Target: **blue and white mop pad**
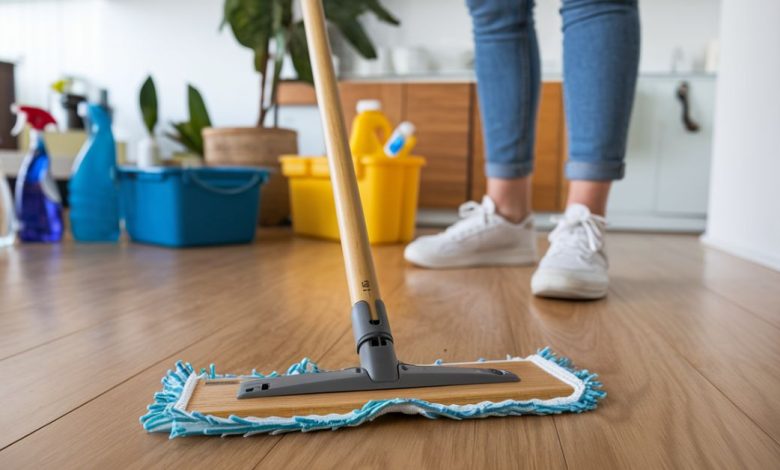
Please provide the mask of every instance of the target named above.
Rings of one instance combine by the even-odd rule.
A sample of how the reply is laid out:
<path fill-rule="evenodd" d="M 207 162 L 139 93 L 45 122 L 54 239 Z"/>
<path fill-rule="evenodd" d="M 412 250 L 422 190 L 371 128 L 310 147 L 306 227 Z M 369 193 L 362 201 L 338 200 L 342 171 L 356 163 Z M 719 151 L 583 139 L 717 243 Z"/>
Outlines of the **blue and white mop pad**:
<path fill-rule="evenodd" d="M 360 408 L 344 414 L 315 415 L 287 417 L 250 417 L 230 416 L 225 418 L 187 410 L 187 405 L 199 380 L 212 379 L 272 377 L 279 374 L 263 375 L 254 371 L 248 376 L 217 374 L 214 366 L 197 372 L 190 364 L 179 361 L 174 369 L 169 371 L 162 380 L 163 389 L 154 395 L 154 401 L 139 421 L 147 432 L 169 432 L 170 438 L 197 435 L 231 435 L 238 434 L 246 436 L 265 433 L 275 434 L 296 431 L 309 431 L 358 426 L 388 413 L 418 414 L 432 419 L 437 418 L 463 419 L 501 416 L 544 415 L 571 412 L 578 413 L 593 410 L 606 395 L 596 375 L 584 369 L 576 369 L 569 359 L 556 356 L 547 347 L 526 358 L 508 357 L 507 361 L 530 361 L 551 375 L 570 386 L 574 390 L 570 395 L 551 399 L 509 400 L 498 402 L 485 401 L 466 405 L 444 405 L 415 399 L 403 398 L 369 401 Z M 315 363 L 305 359 L 287 369 L 286 375 L 316 373 L 321 372 Z"/>

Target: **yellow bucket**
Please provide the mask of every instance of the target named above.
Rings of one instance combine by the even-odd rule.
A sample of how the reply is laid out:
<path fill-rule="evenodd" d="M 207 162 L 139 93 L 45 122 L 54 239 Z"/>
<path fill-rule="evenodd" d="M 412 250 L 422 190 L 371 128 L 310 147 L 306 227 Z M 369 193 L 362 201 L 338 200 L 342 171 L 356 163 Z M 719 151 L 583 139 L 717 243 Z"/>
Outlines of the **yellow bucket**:
<path fill-rule="evenodd" d="M 418 197 L 420 169 L 425 163 L 425 158 L 413 156 L 392 159 L 382 155 L 360 157 L 356 162 L 356 171 L 360 195 L 365 217 L 369 239 L 372 244 L 408 242 L 413 238 Z M 289 180 L 290 195 L 293 229 L 296 234 L 338 240 L 339 236 L 334 199 L 326 157 L 305 157 L 288 155 L 280 157 L 282 172 Z"/>

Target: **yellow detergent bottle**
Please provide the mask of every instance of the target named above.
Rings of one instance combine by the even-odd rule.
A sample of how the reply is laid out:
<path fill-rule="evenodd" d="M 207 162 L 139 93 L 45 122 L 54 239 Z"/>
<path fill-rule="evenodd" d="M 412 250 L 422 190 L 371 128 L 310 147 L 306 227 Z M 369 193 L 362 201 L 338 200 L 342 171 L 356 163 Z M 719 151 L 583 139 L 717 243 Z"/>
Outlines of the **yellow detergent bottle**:
<path fill-rule="evenodd" d="M 354 158 L 381 152 L 384 143 L 390 136 L 392 129 L 388 119 L 381 111 L 381 103 L 377 100 L 360 100 L 357 104 L 356 109 L 358 114 L 353 121 L 352 126 L 350 140 L 350 148 Z"/>

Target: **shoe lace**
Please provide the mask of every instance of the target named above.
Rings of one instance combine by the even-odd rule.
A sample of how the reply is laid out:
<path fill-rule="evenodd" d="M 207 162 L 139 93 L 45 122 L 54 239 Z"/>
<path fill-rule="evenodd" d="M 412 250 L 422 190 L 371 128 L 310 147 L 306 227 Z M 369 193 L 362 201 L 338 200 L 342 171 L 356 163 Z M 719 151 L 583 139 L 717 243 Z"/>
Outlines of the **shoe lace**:
<path fill-rule="evenodd" d="M 484 205 L 474 201 L 469 201 L 460 205 L 458 210 L 459 220 L 444 231 L 446 233 L 457 238 L 463 237 L 473 232 L 476 227 L 480 227 L 486 225 L 488 221 L 489 212 Z"/>
<path fill-rule="evenodd" d="M 606 225 L 606 219 L 601 216 L 590 214 L 584 214 L 578 217 L 569 216 L 553 217 L 552 221 L 557 223 L 555 229 L 549 234 L 548 239 L 554 248 L 574 248 L 589 256 L 593 255 L 603 248 L 603 232 L 602 228 Z M 578 235 L 584 232 L 584 237 Z"/>

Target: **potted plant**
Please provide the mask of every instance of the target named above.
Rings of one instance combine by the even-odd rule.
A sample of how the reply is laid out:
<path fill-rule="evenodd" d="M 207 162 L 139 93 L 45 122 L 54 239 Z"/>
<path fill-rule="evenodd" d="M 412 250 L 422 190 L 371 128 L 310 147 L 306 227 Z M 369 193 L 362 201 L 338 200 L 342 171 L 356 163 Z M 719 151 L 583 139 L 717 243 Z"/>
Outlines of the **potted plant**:
<path fill-rule="evenodd" d="M 202 129 L 211 126 L 210 118 L 204 101 L 198 89 L 188 83 L 187 90 L 189 120 L 180 122 L 170 122 L 175 131 L 164 133 L 167 137 L 184 147 L 186 151 L 174 155 L 175 159 L 180 162 L 184 160 L 195 160 L 199 161 L 203 159 L 203 144 Z M 155 130 L 158 120 L 158 104 L 156 88 L 152 77 L 148 76 L 141 88 L 139 94 L 139 100 L 141 112 L 148 135 L 139 142 L 137 152 L 137 166 L 142 167 L 148 167 L 161 164 L 159 145 L 155 134 Z"/>
<path fill-rule="evenodd" d="M 202 133 L 203 129 L 211 126 L 211 121 L 204 101 L 198 89 L 188 83 L 187 90 L 189 121 L 173 122 L 171 124 L 175 131 L 165 134 L 171 139 L 175 141 L 187 150 L 173 155 L 175 159 L 181 161 L 194 161 L 199 164 L 202 161 L 204 153 L 204 146 Z"/>
<path fill-rule="evenodd" d="M 278 128 L 275 115 L 272 124 L 266 125 L 269 112 L 277 110 L 277 94 L 284 57 L 289 54 L 299 80 L 313 83 L 303 22 L 293 14 L 293 0 L 225 0 L 222 27 L 229 26 L 237 41 L 254 52 L 254 66 L 259 75 L 260 96 L 258 118 L 255 127 L 235 128 L 207 128 L 203 130 L 204 154 L 207 164 L 257 165 L 279 169 L 279 155 L 297 153 L 297 136 L 294 130 Z M 358 19 L 369 12 L 385 23 L 398 25 L 399 21 L 376 0 L 323 0 L 326 18 L 360 55 L 369 59 L 376 58 L 376 50 Z M 264 207 L 260 222 L 265 225 L 277 224 L 288 217 L 289 211 L 287 182 L 278 171 L 263 188 Z"/>

